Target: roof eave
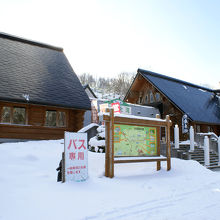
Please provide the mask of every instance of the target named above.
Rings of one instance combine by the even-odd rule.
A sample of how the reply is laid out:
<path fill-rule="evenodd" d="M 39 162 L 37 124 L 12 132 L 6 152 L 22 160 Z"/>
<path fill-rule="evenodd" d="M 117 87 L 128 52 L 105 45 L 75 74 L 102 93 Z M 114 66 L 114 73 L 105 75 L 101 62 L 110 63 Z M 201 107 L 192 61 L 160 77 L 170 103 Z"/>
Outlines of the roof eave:
<path fill-rule="evenodd" d="M 214 90 L 201 86 L 188 82 L 181 80 L 171 77 L 157 73 L 150 71 L 142 69 L 139 68 L 138 71 L 143 77 L 143 74 L 147 74 L 153 76 L 161 78 L 172 81 L 187 85 L 201 89 L 206 90 L 210 92 L 214 92 Z"/>
<path fill-rule="evenodd" d="M 205 121 L 193 121 L 194 123 L 199 124 L 211 125 L 215 125 L 220 126 L 220 122 L 218 123 L 209 122 Z"/>
<path fill-rule="evenodd" d="M 64 105 L 57 103 L 42 102 L 34 101 L 28 101 L 16 99 L 2 98 L 0 98 L 1 101 L 5 102 L 16 103 L 23 104 L 27 104 L 27 105 L 29 104 L 45 106 L 52 107 L 56 107 L 72 109 L 85 110 L 85 111 L 87 110 L 91 110 L 91 106 L 90 103 L 88 109 L 86 106 L 86 108 L 79 106 Z"/>
<path fill-rule="evenodd" d="M 3 38 L 10 40 L 16 41 L 32 45 L 41 47 L 50 49 L 60 51 L 58 52 L 63 52 L 63 48 L 54 46 L 52 45 L 47 44 L 31 40 L 19 37 L 12 35 L 2 32 L 0 32 L 0 37 Z"/>

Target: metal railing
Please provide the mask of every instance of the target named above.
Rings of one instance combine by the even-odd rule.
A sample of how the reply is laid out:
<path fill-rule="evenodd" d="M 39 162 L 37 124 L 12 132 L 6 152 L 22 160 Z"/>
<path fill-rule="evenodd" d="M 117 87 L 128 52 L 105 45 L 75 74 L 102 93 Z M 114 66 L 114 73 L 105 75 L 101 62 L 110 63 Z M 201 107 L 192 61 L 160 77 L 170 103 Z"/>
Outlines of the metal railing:
<path fill-rule="evenodd" d="M 220 137 L 217 136 L 214 132 L 202 133 L 194 133 L 194 130 L 192 126 L 190 128 L 190 147 L 188 152 L 191 153 L 189 152 L 193 153 L 195 149 L 194 148 L 195 142 L 197 143 L 199 147 L 204 149 L 204 156 L 205 166 L 208 167 L 210 166 L 210 152 L 218 155 L 218 166 L 220 166 Z M 175 125 L 174 132 L 175 148 L 173 149 L 179 149 L 179 130 L 178 125 Z"/>
<path fill-rule="evenodd" d="M 209 133 L 196 133 L 195 136 L 195 141 L 198 143 L 199 147 L 203 148 L 204 144 L 204 138 L 206 135 L 209 139 L 210 152 L 211 151 L 216 152 L 214 153 L 218 154 L 218 139 L 219 139 L 217 135 L 216 134 L 212 132 L 207 132 Z"/>

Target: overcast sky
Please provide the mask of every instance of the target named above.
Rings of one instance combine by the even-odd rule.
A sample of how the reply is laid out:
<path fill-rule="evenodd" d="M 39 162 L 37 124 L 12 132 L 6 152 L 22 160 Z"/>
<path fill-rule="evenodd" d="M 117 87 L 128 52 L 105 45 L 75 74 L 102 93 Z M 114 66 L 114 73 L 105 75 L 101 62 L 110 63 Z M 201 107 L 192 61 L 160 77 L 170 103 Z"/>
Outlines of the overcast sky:
<path fill-rule="evenodd" d="M 220 0 L 76 0 L 0 0 L 0 31 L 64 48 L 64 51 L 74 70 L 77 74 L 88 73 L 98 76 L 112 77 L 122 72 L 136 72 L 138 68 L 149 70 L 194 83 L 199 84 L 208 84 L 220 88 Z"/>

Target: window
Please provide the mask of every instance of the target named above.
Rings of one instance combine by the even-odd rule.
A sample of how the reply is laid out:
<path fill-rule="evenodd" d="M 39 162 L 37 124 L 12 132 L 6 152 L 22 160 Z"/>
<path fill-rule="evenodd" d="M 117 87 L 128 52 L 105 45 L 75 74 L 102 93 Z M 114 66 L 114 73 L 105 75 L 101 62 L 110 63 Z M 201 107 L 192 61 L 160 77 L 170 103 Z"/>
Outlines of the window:
<path fill-rule="evenodd" d="M 47 110 L 46 113 L 46 115 L 45 126 L 54 127 L 65 127 L 66 125 L 66 113 L 62 111 L 51 110 Z"/>
<path fill-rule="evenodd" d="M 66 125 L 66 117 L 65 112 L 59 112 L 58 122 L 58 126 L 61 127 L 65 127 Z"/>
<path fill-rule="evenodd" d="M 161 99 L 160 94 L 158 93 L 156 93 L 156 100 L 158 103 Z"/>
<path fill-rule="evenodd" d="M 26 109 L 23 107 L 12 107 L 4 106 L 2 109 L 1 122 L 4 123 L 18 124 L 22 124 L 22 125 L 26 124 Z"/>
<path fill-rule="evenodd" d="M 5 107 L 5 105 L 2 109 L 2 113 L 1 120 L 2 123 L 11 123 L 11 107 Z"/>
<path fill-rule="evenodd" d="M 154 101 L 154 97 L 152 91 L 150 93 L 150 103 L 153 103 Z"/>
<path fill-rule="evenodd" d="M 145 104 L 148 104 L 148 95 L 146 95 L 145 100 Z"/>
<path fill-rule="evenodd" d="M 143 103 L 142 102 L 142 97 L 143 96 L 139 97 L 139 104 Z"/>
<path fill-rule="evenodd" d="M 207 132 L 211 132 L 212 130 L 210 126 L 207 126 Z"/>
<path fill-rule="evenodd" d="M 25 124 L 26 120 L 25 119 L 26 117 L 25 112 L 25 108 L 18 107 L 14 107 L 16 108 L 13 108 L 13 124 Z"/>
<path fill-rule="evenodd" d="M 56 126 L 56 111 L 46 111 L 46 118 L 45 125 L 48 126 Z"/>

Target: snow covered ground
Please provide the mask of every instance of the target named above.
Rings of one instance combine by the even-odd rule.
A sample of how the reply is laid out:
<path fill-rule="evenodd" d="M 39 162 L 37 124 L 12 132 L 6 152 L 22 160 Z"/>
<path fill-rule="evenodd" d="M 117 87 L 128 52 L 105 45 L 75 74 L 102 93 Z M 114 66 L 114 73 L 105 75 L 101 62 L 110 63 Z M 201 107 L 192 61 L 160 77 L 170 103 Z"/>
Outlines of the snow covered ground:
<path fill-rule="evenodd" d="M 135 220 L 139 219 L 156 220 L 176 220 L 180 219 L 201 220 L 216 220 L 220 218 L 220 172 L 214 172 L 206 169 L 194 161 L 187 161 L 176 159 L 172 159 L 172 169 L 168 173 L 166 170 L 166 163 L 162 163 L 162 171 L 156 171 L 156 163 L 115 164 L 115 178 L 111 179 L 104 177 L 104 154 L 89 152 L 89 178 L 86 182 L 56 183 L 57 174 L 56 169 L 59 163 L 63 149 L 63 140 L 56 141 L 36 141 L 21 143 L 14 143 L 0 144 L 0 165 L 1 170 L 0 183 L 0 220 L 71 220 L 86 219 L 93 220 L 98 219 L 102 220 L 109 219 Z"/>

